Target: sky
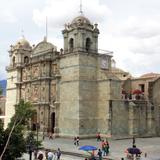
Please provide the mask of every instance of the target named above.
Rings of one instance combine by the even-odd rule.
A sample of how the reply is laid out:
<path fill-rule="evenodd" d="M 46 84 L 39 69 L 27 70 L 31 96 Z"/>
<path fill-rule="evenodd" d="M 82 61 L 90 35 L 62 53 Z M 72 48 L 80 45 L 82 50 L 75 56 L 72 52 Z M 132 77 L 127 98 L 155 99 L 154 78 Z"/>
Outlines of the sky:
<path fill-rule="evenodd" d="M 120 68 L 128 72 L 137 77 L 143 74 L 152 72 L 156 73 L 160 73 L 160 66 L 159 68 L 160 60 L 160 0 L 82 0 L 82 8 L 84 16 L 88 18 L 93 24 L 98 22 L 98 27 L 100 31 L 99 40 L 99 49 L 113 51 L 113 58 L 116 62 L 116 67 Z M 5 67 L 9 65 L 9 51 L 11 43 L 13 45 L 24 35 L 31 45 L 35 44 L 35 45 L 42 41 L 45 35 L 46 26 L 45 21 L 47 15 L 48 33 L 48 41 L 57 46 L 58 49 L 63 48 L 63 39 L 62 32 L 65 23 L 70 23 L 75 16 L 79 16 L 80 0 L 4 0 L 0 0 L 0 72 L 0 79 L 6 79 L 7 73 L 6 75 Z"/>

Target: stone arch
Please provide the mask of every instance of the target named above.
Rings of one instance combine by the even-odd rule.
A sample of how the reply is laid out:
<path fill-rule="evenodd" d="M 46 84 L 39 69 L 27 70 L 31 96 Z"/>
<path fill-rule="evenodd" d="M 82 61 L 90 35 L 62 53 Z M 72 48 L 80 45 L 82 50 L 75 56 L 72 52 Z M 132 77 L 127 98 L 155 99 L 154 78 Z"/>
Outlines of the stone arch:
<path fill-rule="evenodd" d="M 70 38 L 69 43 L 69 50 L 72 51 L 73 51 L 74 45 L 74 39 L 72 38 Z"/>
<path fill-rule="evenodd" d="M 88 38 L 86 38 L 86 43 L 85 48 L 86 46 L 86 51 L 89 51 L 91 48 L 91 40 L 88 36 Z"/>

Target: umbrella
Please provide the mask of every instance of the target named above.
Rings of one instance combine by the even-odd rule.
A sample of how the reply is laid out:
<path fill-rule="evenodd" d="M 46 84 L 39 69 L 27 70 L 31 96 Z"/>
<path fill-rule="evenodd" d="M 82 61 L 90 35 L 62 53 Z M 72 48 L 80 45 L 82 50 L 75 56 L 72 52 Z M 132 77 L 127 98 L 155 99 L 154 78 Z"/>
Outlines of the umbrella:
<path fill-rule="evenodd" d="M 88 145 L 83 146 L 79 147 L 79 150 L 88 151 L 98 150 L 97 149 L 97 147 Z"/>
<path fill-rule="evenodd" d="M 141 154 L 141 150 L 138 148 L 134 147 L 132 148 L 127 148 L 128 153 L 133 154 Z"/>
<path fill-rule="evenodd" d="M 142 94 L 143 92 L 141 90 L 137 89 L 133 91 L 133 94 Z"/>

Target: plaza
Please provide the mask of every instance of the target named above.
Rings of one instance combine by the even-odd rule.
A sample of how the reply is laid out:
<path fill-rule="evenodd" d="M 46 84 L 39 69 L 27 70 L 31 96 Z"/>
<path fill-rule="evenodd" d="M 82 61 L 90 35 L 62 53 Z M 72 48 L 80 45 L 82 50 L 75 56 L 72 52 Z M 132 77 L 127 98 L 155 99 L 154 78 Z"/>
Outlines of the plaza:
<path fill-rule="evenodd" d="M 85 157 L 90 155 L 88 153 L 84 151 L 80 151 L 73 143 L 73 139 L 56 138 L 52 140 L 47 138 L 45 138 L 44 142 L 43 140 L 43 145 L 45 149 L 51 149 L 52 151 L 56 151 L 58 147 L 59 148 L 60 148 L 62 152 L 62 160 L 83 160 L 84 158 Z M 136 146 L 141 149 L 142 153 L 142 160 L 159 160 L 160 158 L 160 137 L 155 137 L 153 138 L 136 138 Z M 121 160 L 121 158 L 125 158 L 125 149 L 132 146 L 132 139 L 120 139 L 118 140 L 108 139 L 110 146 L 110 154 L 107 156 L 102 158 L 106 159 Z M 81 140 L 80 141 L 80 146 L 87 145 L 92 145 L 98 147 L 96 148 L 100 148 L 100 142 L 97 142 L 96 139 L 83 139 Z M 145 159 L 144 154 L 147 153 L 147 157 Z"/>

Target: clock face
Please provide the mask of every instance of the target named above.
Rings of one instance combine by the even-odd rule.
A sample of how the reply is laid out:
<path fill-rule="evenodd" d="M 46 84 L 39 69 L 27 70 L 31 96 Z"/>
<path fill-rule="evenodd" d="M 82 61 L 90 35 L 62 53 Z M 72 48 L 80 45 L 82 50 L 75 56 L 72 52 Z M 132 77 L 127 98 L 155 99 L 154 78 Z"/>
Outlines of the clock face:
<path fill-rule="evenodd" d="M 106 59 L 102 59 L 101 62 L 101 68 L 104 69 L 108 69 L 108 60 Z"/>

